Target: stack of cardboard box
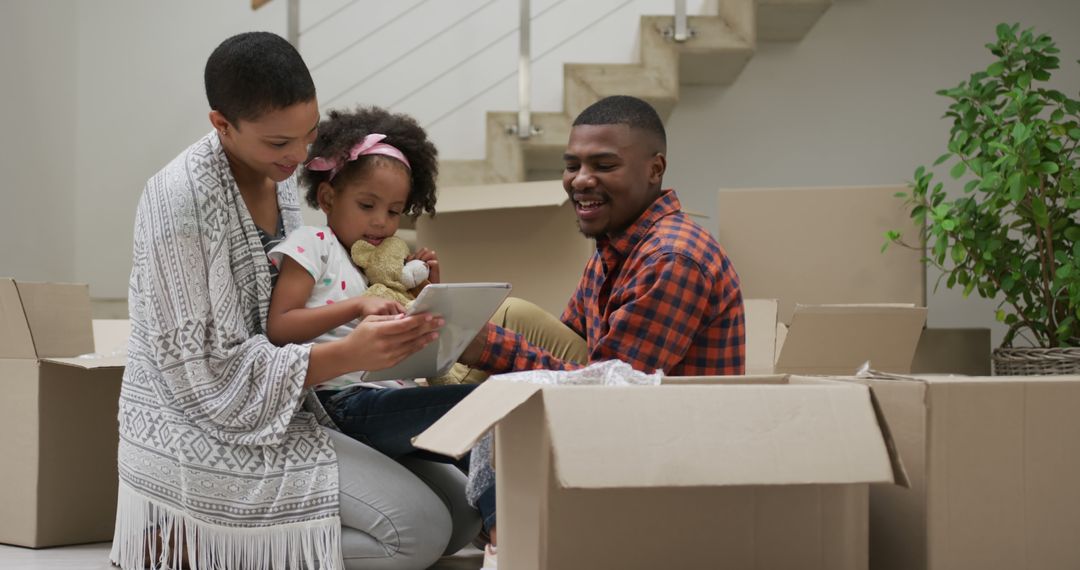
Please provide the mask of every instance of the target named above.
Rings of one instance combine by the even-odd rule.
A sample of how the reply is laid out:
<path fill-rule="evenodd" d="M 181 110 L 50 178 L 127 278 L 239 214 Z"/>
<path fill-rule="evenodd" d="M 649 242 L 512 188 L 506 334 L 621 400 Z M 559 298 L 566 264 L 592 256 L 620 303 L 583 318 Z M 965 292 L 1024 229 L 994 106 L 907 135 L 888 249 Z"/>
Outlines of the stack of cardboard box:
<path fill-rule="evenodd" d="M 778 299 L 778 321 L 790 326 L 798 305 L 831 304 L 903 304 L 926 307 L 926 274 L 922 249 L 894 246 L 882 252 L 886 230 L 901 230 L 909 243 L 917 243 L 918 229 L 895 194 L 908 190 L 902 186 L 879 186 L 871 187 L 722 189 L 718 193 L 718 240 L 724 246 L 740 276 L 744 299 Z M 950 328 L 927 328 L 910 364 L 914 373 L 990 374 L 990 334 L 988 329 Z"/>

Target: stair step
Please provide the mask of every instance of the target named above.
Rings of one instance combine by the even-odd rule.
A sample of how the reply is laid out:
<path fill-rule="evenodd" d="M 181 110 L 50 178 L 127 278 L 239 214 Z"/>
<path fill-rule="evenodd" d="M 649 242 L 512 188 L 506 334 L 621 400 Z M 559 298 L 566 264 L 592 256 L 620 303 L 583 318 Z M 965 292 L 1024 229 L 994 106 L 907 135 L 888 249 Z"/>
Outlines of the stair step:
<path fill-rule="evenodd" d="M 643 37 L 642 61 L 652 57 L 648 52 L 656 50 L 674 51 L 678 61 L 679 83 L 693 85 L 731 85 L 753 55 L 754 44 L 735 31 L 724 18 L 713 16 L 698 16 L 688 18 L 688 25 L 695 35 L 684 42 L 676 42 L 666 37 L 665 32 L 674 26 L 674 18 L 670 16 L 647 16 L 642 19 Z"/>
<path fill-rule="evenodd" d="M 636 64 L 565 64 L 564 69 L 564 108 L 568 116 L 576 116 L 589 105 L 601 98 L 612 95 L 631 95 L 645 100 L 657 106 L 657 111 L 666 118 L 677 99 L 677 68 L 651 68 Z"/>
<path fill-rule="evenodd" d="M 756 0 L 757 8 L 757 29 L 758 39 L 762 41 L 798 41 L 804 38 L 820 17 L 832 5 L 832 0 Z"/>

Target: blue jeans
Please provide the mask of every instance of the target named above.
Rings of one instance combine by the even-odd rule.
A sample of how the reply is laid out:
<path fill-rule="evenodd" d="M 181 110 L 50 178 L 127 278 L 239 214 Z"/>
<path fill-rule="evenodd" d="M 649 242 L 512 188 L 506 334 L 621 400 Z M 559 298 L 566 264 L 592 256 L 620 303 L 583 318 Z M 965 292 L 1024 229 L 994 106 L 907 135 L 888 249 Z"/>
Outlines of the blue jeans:
<path fill-rule="evenodd" d="M 361 388 L 345 391 L 318 391 L 317 395 L 328 413 L 341 432 L 396 460 L 407 456 L 436 462 L 453 464 L 467 474 L 469 463 L 469 455 L 458 459 L 415 448 L 411 440 L 427 429 L 474 389 L 475 385 L 460 384 L 417 388 L 387 389 Z M 493 486 L 484 491 L 477 505 L 487 530 L 495 525 L 495 490 Z"/>

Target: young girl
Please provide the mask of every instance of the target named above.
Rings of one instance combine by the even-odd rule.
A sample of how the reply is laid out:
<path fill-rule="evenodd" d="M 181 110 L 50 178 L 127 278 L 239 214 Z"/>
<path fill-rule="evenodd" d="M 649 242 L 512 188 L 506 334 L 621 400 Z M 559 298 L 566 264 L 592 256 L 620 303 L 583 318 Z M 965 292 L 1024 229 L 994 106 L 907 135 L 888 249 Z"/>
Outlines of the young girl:
<path fill-rule="evenodd" d="M 306 226 L 294 231 L 268 254 L 278 273 L 272 295 L 267 327 L 270 340 L 276 344 L 332 341 L 347 336 L 360 320 L 371 315 L 401 314 L 405 309 L 397 302 L 361 295 L 367 287 L 366 278 L 350 259 L 352 244 L 363 239 L 375 246 L 396 233 L 402 217 L 434 212 L 437 151 L 420 126 L 409 116 L 392 114 L 380 108 L 367 108 L 351 112 L 331 111 L 329 119 L 319 124 L 319 135 L 309 151 L 311 158 L 300 176 L 308 204 L 326 214 L 326 226 Z M 358 382 L 368 387 L 415 385 L 410 381 L 363 384 L 363 371 L 342 376 L 321 385 L 319 389 L 341 389 Z M 429 267 L 431 283 L 439 282 L 439 266 L 434 252 L 423 248 L 409 258 L 423 260 Z"/>
<path fill-rule="evenodd" d="M 348 251 L 360 239 L 375 245 L 396 233 L 402 216 L 434 213 L 438 153 L 422 128 L 411 117 L 372 107 L 349 112 L 333 111 L 319 126 L 319 133 L 309 152 L 311 157 L 301 175 L 308 203 L 326 214 L 326 227 L 301 227 L 272 249 L 269 256 L 279 271 L 268 314 L 267 335 L 276 345 L 330 341 L 348 335 L 361 320 L 373 315 L 403 314 L 403 307 L 394 301 L 358 296 L 368 287 L 363 274 L 353 265 Z M 341 432 L 396 460 L 408 457 L 457 465 L 467 470 L 468 457 L 458 461 L 414 448 L 410 442 L 470 392 L 474 385 L 448 385 L 417 389 L 411 380 L 364 383 L 362 371 L 346 374 L 316 387 L 316 394 Z M 478 506 L 487 528 L 494 526 L 494 484 L 482 493 Z M 429 266 L 431 282 L 439 282 L 439 267 L 435 252 L 422 248 L 410 258 L 423 260 Z M 460 481 L 446 504 L 455 517 L 468 508 Z M 389 498 L 354 481 L 370 498 L 369 505 L 386 505 Z M 460 533 L 476 534 L 477 528 L 456 530 L 449 544 L 460 547 Z M 412 470 L 424 469 L 424 461 L 403 462 Z M 341 472 L 342 488 L 351 485 L 345 471 Z M 349 515 L 343 503 L 343 524 Z"/>

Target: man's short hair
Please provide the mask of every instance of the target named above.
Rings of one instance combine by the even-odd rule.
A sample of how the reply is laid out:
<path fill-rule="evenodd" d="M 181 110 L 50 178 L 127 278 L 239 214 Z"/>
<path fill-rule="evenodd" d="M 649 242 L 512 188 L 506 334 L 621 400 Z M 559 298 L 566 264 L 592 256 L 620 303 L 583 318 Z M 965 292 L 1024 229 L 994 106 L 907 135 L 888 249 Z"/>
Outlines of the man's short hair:
<path fill-rule="evenodd" d="M 647 101 L 631 96 L 617 95 L 604 98 L 594 103 L 581 112 L 573 122 L 573 126 L 586 125 L 604 125 L 625 124 L 636 129 L 640 129 L 655 135 L 660 145 L 659 151 L 663 153 L 666 149 L 666 133 L 662 120 L 654 108 Z"/>
<path fill-rule="evenodd" d="M 230 37 L 220 44 L 209 57 L 204 72 L 206 94 L 211 109 L 218 111 L 232 124 L 240 120 L 255 120 L 265 113 L 315 99 L 316 91 L 309 71 L 297 50 L 285 39 L 270 32 L 249 32 Z"/>

